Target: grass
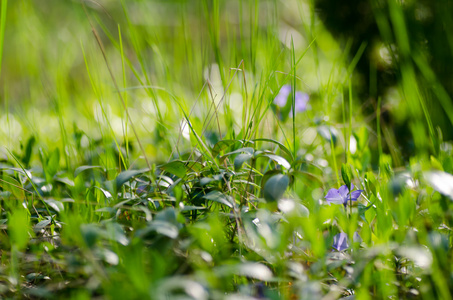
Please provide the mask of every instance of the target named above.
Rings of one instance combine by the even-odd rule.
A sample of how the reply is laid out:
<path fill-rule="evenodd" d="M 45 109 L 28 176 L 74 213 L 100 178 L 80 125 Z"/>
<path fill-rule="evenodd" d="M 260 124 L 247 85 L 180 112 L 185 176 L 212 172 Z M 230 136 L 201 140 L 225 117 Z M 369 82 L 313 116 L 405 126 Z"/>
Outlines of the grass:
<path fill-rule="evenodd" d="M 391 56 L 399 81 L 386 90 L 378 90 L 376 65 L 385 63 L 386 55 L 371 61 L 369 84 L 355 68 L 371 45 L 364 42 L 353 54 L 350 40 L 344 48 L 319 21 L 313 1 L 111 1 L 89 2 L 49 0 L 45 2 L 2 0 L 0 18 L 0 97 L 5 105 L 0 117 L 1 160 L 0 165 L 0 294 L 3 298 L 136 299 L 358 299 L 452 299 L 453 147 L 442 131 L 430 106 L 434 100 L 451 121 L 451 97 L 428 63 L 426 52 L 414 47 L 406 27 L 405 7 L 390 0 L 388 14 L 375 7 L 375 19 Z M 363 190 L 358 200 L 329 205 L 325 198 L 329 190 L 344 185 Z M 298 91 L 309 94 L 309 109 L 297 113 L 295 109 Z M 293 86 L 285 107 L 273 102 L 284 85 Z M 339 252 L 334 244 L 342 232 L 347 236 L 347 248 Z M 404 124 L 408 136 L 402 136 L 398 128 Z"/>

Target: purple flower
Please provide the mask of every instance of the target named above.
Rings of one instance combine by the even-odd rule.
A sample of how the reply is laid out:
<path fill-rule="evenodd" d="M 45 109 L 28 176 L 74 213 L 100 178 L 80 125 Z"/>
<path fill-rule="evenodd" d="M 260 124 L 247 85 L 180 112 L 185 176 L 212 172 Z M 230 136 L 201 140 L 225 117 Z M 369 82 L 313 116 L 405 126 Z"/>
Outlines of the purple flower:
<path fill-rule="evenodd" d="M 332 247 L 336 250 L 341 252 L 349 248 L 348 237 L 344 232 L 341 232 L 334 236 Z M 357 232 L 354 232 L 353 238 L 353 242 L 356 243 L 361 243 L 362 239 L 361 238 Z"/>
<path fill-rule="evenodd" d="M 295 109 L 296 113 L 305 111 L 307 108 L 307 104 L 309 99 L 309 95 L 305 93 L 300 92 L 296 92 L 295 95 Z"/>
<path fill-rule="evenodd" d="M 352 191 L 350 194 L 348 188 L 346 185 L 342 185 L 338 190 L 334 188 L 331 188 L 328 192 L 325 198 L 328 203 L 341 204 L 346 205 L 349 200 L 356 201 L 360 196 L 363 191 L 364 190 L 360 190 Z M 351 190 L 352 188 L 353 190 L 354 186 L 351 182 Z"/>
<path fill-rule="evenodd" d="M 284 85 L 280 90 L 274 100 L 274 104 L 280 107 L 285 107 L 287 103 L 288 97 L 289 97 L 292 90 L 292 87 L 289 85 Z M 296 90 L 295 97 L 295 109 L 296 113 L 305 111 L 307 108 L 307 104 L 309 100 L 309 96 L 308 94 L 297 91 Z M 292 107 L 291 109 L 290 116 L 292 113 Z"/>
<path fill-rule="evenodd" d="M 333 243 L 332 247 L 336 250 L 338 251 L 342 251 L 347 249 L 349 247 L 348 243 L 348 239 L 347 235 L 343 232 L 341 232 L 334 236 Z"/>
<path fill-rule="evenodd" d="M 290 85 L 284 85 L 280 90 L 277 96 L 276 96 L 273 103 L 280 107 L 284 107 L 286 105 L 287 99 L 291 91 L 292 90 Z"/>

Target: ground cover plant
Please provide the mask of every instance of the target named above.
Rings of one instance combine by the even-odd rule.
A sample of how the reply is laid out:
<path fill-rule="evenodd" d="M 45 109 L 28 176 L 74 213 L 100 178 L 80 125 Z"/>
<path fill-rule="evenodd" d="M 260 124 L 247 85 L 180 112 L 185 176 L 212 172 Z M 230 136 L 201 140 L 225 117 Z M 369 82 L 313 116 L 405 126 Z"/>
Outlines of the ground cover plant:
<path fill-rule="evenodd" d="M 0 296 L 7 299 L 383 299 L 451 299 L 453 294 L 452 246 L 453 206 L 453 117 L 450 68 L 453 49 L 448 1 L 346 1 L 339 5 L 336 1 L 218 0 L 189 1 L 127 0 L 69 1 L 0 0 L 0 97 L 3 107 L 0 117 Z"/>

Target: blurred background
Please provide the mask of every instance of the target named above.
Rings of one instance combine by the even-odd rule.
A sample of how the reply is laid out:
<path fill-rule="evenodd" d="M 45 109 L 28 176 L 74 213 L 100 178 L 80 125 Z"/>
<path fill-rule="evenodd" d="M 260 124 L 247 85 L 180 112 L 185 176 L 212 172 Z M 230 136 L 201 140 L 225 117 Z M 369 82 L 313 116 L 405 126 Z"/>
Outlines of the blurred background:
<path fill-rule="evenodd" d="M 378 130 L 382 132 L 383 148 L 397 167 L 416 152 L 425 155 L 434 154 L 444 141 L 453 139 L 453 77 L 452 73 L 453 37 L 450 30 L 453 26 L 451 1 L 406 0 L 402 1 L 386 0 L 307 0 L 289 1 L 267 0 L 204 1 L 110 0 L 84 1 L 54 0 L 7 1 L 0 83 L 0 141 L 6 148 L 22 151 L 31 143 L 48 150 L 58 147 L 65 151 L 67 165 L 76 165 L 91 159 L 82 153 L 97 153 L 96 147 L 110 145 L 112 150 L 138 153 L 135 135 L 127 119 L 124 102 L 147 154 L 152 161 L 166 160 L 171 156 L 180 155 L 195 144 L 184 117 L 188 115 L 194 130 L 211 144 L 222 138 L 247 138 L 247 128 L 256 127 L 256 136 L 284 139 L 283 131 L 293 122 L 279 122 L 277 114 L 269 108 L 282 85 L 291 84 L 310 96 L 309 111 L 296 116 L 299 156 L 316 155 L 316 151 L 324 151 L 316 139 L 322 139 L 323 133 L 319 126 L 333 126 L 341 131 L 345 123 L 344 115 L 352 114 L 354 132 L 366 127 L 369 132 L 369 144 L 373 153 L 378 151 Z M 349 144 L 341 135 L 331 130 L 326 137 L 337 135 L 338 143 Z M 377 112 L 381 113 L 379 130 L 376 118 Z M 371 163 L 376 164 L 376 156 L 372 154 Z M 92 30 L 102 43 L 102 50 Z"/>

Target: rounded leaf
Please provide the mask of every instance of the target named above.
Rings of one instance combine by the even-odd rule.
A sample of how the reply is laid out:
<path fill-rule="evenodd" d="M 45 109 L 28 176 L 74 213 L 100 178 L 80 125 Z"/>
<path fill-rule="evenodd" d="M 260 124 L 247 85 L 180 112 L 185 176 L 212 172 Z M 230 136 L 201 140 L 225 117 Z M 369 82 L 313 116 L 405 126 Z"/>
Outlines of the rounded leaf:
<path fill-rule="evenodd" d="M 263 195 L 264 197 L 267 202 L 271 202 L 278 201 L 283 195 L 287 188 L 289 184 L 289 177 L 285 175 L 282 174 L 278 174 L 273 176 L 265 183 L 263 191 Z"/>

